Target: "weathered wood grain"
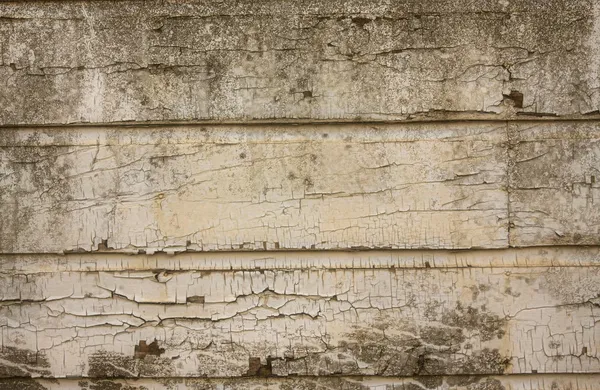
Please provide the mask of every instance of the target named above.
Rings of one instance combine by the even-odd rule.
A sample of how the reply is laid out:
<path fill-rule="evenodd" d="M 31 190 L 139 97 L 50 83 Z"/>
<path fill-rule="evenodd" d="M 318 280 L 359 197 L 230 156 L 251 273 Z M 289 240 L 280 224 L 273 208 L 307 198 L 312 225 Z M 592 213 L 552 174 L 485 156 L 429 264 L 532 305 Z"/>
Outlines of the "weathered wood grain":
<path fill-rule="evenodd" d="M 278 118 L 338 119 L 402 119 L 436 110 L 472 113 L 526 112 L 566 115 L 594 112 L 600 108 L 597 77 L 600 54 L 600 11 L 597 3 L 584 0 L 530 0 L 518 2 L 440 0 L 391 2 L 382 0 L 313 2 L 309 1 L 129 1 L 71 1 L 3 2 L 0 7 L 0 124 L 13 124 L 207 119 L 212 120 L 244 120 Z"/>
<path fill-rule="evenodd" d="M 225 377 L 273 375 L 366 375 L 389 376 L 440 375 L 483 375 L 510 373 L 600 373 L 599 356 L 600 267 L 530 267 L 522 268 L 277 270 L 233 271 L 170 271 L 155 268 L 141 271 L 2 273 L 0 316 L 2 376 L 149 377 L 193 376 Z"/>
<path fill-rule="evenodd" d="M 409 248 L 438 248 L 507 247 L 508 241 L 506 130 L 504 124 L 470 124 L 301 126 L 133 128 L 24 129 L 3 131 L 0 152 L 0 213 L 0 251 L 4 253 L 31 253 L 105 249 L 178 250 Z"/>
<path fill-rule="evenodd" d="M 13 390 L 17 388 L 31 390 L 103 390 L 107 389 L 124 390 L 256 390 L 264 389 L 275 390 L 387 390 L 550 390 L 596 390 L 600 381 L 600 375 L 544 375 L 534 374 L 532 375 L 489 376 L 416 377 L 410 378 L 330 377 L 245 378 L 225 379 L 187 378 L 137 379 L 62 379 L 58 380 L 26 379 L 0 380 L 0 390 Z"/>
<path fill-rule="evenodd" d="M 551 126 L 542 126 L 538 123 L 524 123 L 510 125 L 510 212 L 511 216 L 510 243 L 514 246 L 547 245 L 559 244 L 576 245 L 600 245 L 600 130 L 596 123 L 557 123 Z"/>

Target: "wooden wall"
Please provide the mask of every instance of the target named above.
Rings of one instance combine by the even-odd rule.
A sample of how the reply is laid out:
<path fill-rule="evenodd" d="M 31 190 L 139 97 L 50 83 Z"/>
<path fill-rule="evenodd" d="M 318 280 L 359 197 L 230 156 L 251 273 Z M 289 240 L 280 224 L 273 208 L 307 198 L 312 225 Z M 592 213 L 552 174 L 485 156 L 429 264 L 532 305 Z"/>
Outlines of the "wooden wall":
<path fill-rule="evenodd" d="M 598 390 L 600 381 L 600 4 L 582 0 L 479 1 L 443 0 L 422 1 L 196 0 L 39 1 L 0 2 L 0 389 L 155 390 L 227 389 L 464 390 Z"/>

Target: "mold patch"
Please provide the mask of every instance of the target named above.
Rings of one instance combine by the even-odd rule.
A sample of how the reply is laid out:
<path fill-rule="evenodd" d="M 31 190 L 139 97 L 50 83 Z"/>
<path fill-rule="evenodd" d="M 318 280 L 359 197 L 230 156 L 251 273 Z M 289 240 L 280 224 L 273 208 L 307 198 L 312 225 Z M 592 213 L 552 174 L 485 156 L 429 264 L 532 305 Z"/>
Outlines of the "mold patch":
<path fill-rule="evenodd" d="M 0 352 L 0 378 L 17 377 L 48 376 L 50 375 L 50 363 L 44 354 L 39 352 L 12 347 L 4 346 Z"/>

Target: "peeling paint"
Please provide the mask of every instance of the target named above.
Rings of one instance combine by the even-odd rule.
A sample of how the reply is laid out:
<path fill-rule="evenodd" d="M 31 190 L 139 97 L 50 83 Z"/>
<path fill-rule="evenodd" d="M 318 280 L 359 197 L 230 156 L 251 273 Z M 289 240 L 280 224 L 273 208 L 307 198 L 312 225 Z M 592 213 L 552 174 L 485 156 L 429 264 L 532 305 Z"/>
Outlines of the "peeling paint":
<path fill-rule="evenodd" d="M 377 0 L 349 3 L 338 0 L 319 5 L 309 1 L 255 2 L 149 1 L 146 5 L 133 0 L 110 3 L 54 2 L 49 8 L 46 2 L 8 3 L 0 6 L 1 78 L 6 81 L 0 95 L 3 108 L 0 123 L 54 123 L 208 119 L 213 120 L 244 120 L 281 118 L 394 120 L 433 116 L 440 112 L 457 112 L 471 118 L 489 115 L 502 118 L 521 112 L 536 115 L 580 115 L 598 110 L 599 98 L 596 79 L 598 15 L 592 2 L 581 0 L 524 1 L 518 3 L 487 0 L 473 4 L 452 0 L 400 3 Z M 504 101 L 514 91 L 519 91 L 521 98 Z"/>
<path fill-rule="evenodd" d="M 599 7 L 588 0 L 464 1 L 312 0 L 214 1 L 184 0 L 58 1 L 0 2 L 0 364 L 0 389 L 51 390 L 258 390 L 597 390 L 600 382 L 600 209 L 596 206 L 600 179 Z"/>
<path fill-rule="evenodd" d="M 0 317 L 10 319 L 0 324 L 5 346 L 27 348 L 43 352 L 50 363 L 52 376 L 136 376 L 193 375 L 213 377 L 314 375 L 368 375 L 401 376 L 462 375 L 474 374 L 587 372 L 599 369 L 596 321 L 600 284 L 594 283 L 597 267 L 528 267 L 512 268 L 331 269 L 317 270 L 191 271 L 172 272 L 166 280 L 157 280 L 155 271 L 51 272 L 5 275 L 0 278 Z"/>

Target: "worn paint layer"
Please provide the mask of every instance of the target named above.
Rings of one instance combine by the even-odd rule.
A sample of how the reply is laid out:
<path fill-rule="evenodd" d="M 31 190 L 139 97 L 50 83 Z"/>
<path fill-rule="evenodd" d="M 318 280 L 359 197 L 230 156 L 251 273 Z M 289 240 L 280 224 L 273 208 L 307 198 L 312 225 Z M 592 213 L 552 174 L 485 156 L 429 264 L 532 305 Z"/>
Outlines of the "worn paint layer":
<path fill-rule="evenodd" d="M 600 2 L 585 0 L 466 1 L 310 0 L 180 0 L 58 1 L 0 1 L 0 389 L 148 390 L 152 389 L 397 390 L 596 390 L 600 388 L 600 212 L 598 207 L 600 164 Z"/>
<path fill-rule="evenodd" d="M 599 12 L 595 12 L 594 3 L 587 0 L 465 1 L 449 0 L 388 2 L 384 0 L 315 2 L 307 0 L 267 1 L 128 1 L 63 1 L 7 2 L 0 4 L 0 107 L 0 124 L 13 124 L 207 119 L 214 120 L 247 120 L 271 118 L 345 119 L 404 119 L 438 111 L 515 115 L 515 111 L 541 115 L 569 115 L 596 112 L 600 106 L 597 77 Z"/>
<path fill-rule="evenodd" d="M 135 248 L 151 252 L 162 249 L 181 250 L 408 248 L 445 248 L 504 247 L 508 245 L 506 127 L 501 124 L 478 123 L 446 125 L 322 126 L 245 128 L 241 126 L 137 129 L 84 128 L 79 130 L 44 131 L 23 129 L 4 132 L 0 164 L 5 174 L 0 182 L 0 198 L 4 217 L 0 223 L 0 249 L 3 253 L 82 251 Z"/>
<path fill-rule="evenodd" d="M 3 351 L 10 351 L 2 357 L 4 367 L 22 370 L 26 376 L 127 377 L 204 376 L 213 377 L 313 375 L 368 375 L 391 376 L 531 373 L 599 372 L 599 325 L 600 267 L 530 267 L 524 268 L 276 270 L 238 271 L 171 271 L 152 269 L 135 271 L 4 273 L 0 279 L 2 298 L 0 311 Z M 39 366 L 12 361 L 13 351 L 37 357 Z"/>
<path fill-rule="evenodd" d="M 7 253 L 31 253 L 110 250 L 145 251 L 179 251 L 317 249 L 503 248 L 513 246 L 600 244 L 600 215 L 593 199 L 599 198 L 600 122 L 549 122 L 494 123 L 478 122 L 413 124 L 269 126 L 201 126 L 133 128 L 7 129 L 2 133 L 0 195 L 3 218 L 0 222 L 0 251 Z"/>
<path fill-rule="evenodd" d="M 559 123 L 547 126 L 532 123 L 510 126 L 510 197 L 511 222 L 510 243 L 515 246 L 546 245 L 558 244 L 587 245 L 600 243 L 600 144 L 599 131 L 594 126 Z"/>

